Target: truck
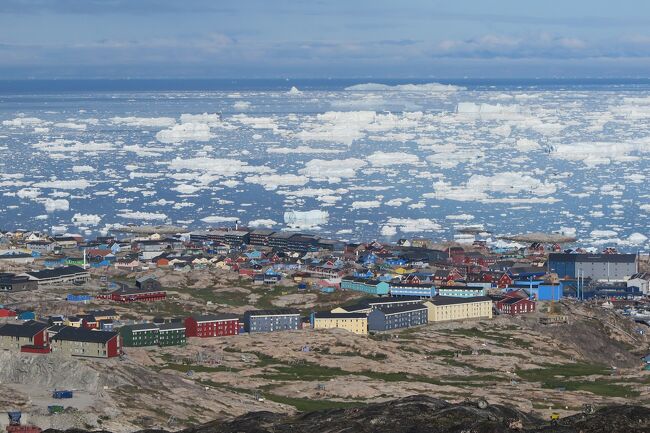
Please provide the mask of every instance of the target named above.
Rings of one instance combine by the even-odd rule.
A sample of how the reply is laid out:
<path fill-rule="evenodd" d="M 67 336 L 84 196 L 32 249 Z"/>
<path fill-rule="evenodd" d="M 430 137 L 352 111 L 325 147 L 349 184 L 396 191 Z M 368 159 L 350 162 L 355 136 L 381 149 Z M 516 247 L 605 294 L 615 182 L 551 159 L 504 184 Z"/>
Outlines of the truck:
<path fill-rule="evenodd" d="M 73 398 L 73 391 L 69 390 L 54 390 L 52 397 L 55 399 L 68 399 Z"/>

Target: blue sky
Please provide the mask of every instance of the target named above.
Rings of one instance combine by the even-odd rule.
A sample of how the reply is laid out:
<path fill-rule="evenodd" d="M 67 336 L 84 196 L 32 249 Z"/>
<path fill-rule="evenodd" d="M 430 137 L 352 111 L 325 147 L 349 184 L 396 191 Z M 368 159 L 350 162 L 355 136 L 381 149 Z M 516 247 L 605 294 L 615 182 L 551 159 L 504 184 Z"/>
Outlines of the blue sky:
<path fill-rule="evenodd" d="M 398 0 L 297 1 L 275 0 L 0 0 L 0 78 L 97 77 L 373 77 L 420 78 L 488 77 L 650 77 L 650 1 L 556 0 L 472 0 L 464 1 Z"/>

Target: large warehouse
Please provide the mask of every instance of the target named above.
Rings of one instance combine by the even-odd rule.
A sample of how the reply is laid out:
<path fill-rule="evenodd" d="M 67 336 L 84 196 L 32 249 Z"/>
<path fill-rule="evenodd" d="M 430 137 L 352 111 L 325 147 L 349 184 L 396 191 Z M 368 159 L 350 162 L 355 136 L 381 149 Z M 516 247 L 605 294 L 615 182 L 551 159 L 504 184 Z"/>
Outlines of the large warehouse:
<path fill-rule="evenodd" d="M 559 278 L 576 278 L 581 276 L 595 280 L 606 280 L 611 281 L 622 280 L 635 274 L 638 272 L 638 260 L 636 254 L 582 254 L 560 253 L 550 253 L 548 263 L 548 271 L 558 274 Z"/>

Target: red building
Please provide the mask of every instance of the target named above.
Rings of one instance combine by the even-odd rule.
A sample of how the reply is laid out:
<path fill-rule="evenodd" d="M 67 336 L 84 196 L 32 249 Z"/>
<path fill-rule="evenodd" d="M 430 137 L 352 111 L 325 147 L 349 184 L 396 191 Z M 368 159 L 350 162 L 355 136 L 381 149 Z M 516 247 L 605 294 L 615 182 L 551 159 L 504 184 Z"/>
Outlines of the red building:
<path fill-rule="evenodd" d="M 505 273 L 498 279 L 497 283 L 497 287 L 500 288 L 506 288 L 513 284 L 513 280 L 511 276 L 506 273 Z"/>
<path fill-rule="evenodd" d="M 98 299 L 106 299 L 121 303 L 140 302 L 152 302 L 166 300 L 166 290 L 146 290 L 135 288 L 122 288 L 118 290 L 107 294 L 102 294 L 97 296 Z"/>
<path fill-rule="evenodd" d="M 185 319 L 186 333 L 187 337 L 195 337 L 204 338 L 221 336 L 236 335 L 239 333 L 239 320 L 237 316 L 233 314 L 213 314 L 215 315 L 191 316 Z"/>
<path fill-rule="evenodd" d="M 14 311 L 9 309 L 4 308 L 0 308 L 0 317 L 14 317 L 18 314 Z"/>
<path fill-rule="evenodd" d="M 536 307 L 536 303 L 528 298 L 522 298 L 514 296 L 509 296 L 495 302 L 495 305 L 498 311 L 502 314 L 514 315 L 527 313 L 534 312 Z"/>

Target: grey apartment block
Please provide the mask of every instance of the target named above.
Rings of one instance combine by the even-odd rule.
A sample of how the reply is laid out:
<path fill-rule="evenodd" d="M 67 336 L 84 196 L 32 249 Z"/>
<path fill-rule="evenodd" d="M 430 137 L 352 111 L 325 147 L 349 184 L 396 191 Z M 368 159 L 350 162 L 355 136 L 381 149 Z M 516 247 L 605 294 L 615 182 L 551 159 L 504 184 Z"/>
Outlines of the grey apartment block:
<path fill-rule="evenodd" d="M 245 332 L 253 333 L 258 332 L 270 332 L 292 330 L 299 329 L 301 321 L 299 311 L 294 309 L 279 309 L 275 310 L 254 310 L 245 312 L 244 317 L 244 328 Z"/>
<path fill-rule="evenodd" d="M 428 323 L 428 312 L 427 307 L 421 304 L 390 308 L 378 308 L 371 311 L 368 316 L 368 327 L 370 331 L 385 331 L 422 325 Z"/>

